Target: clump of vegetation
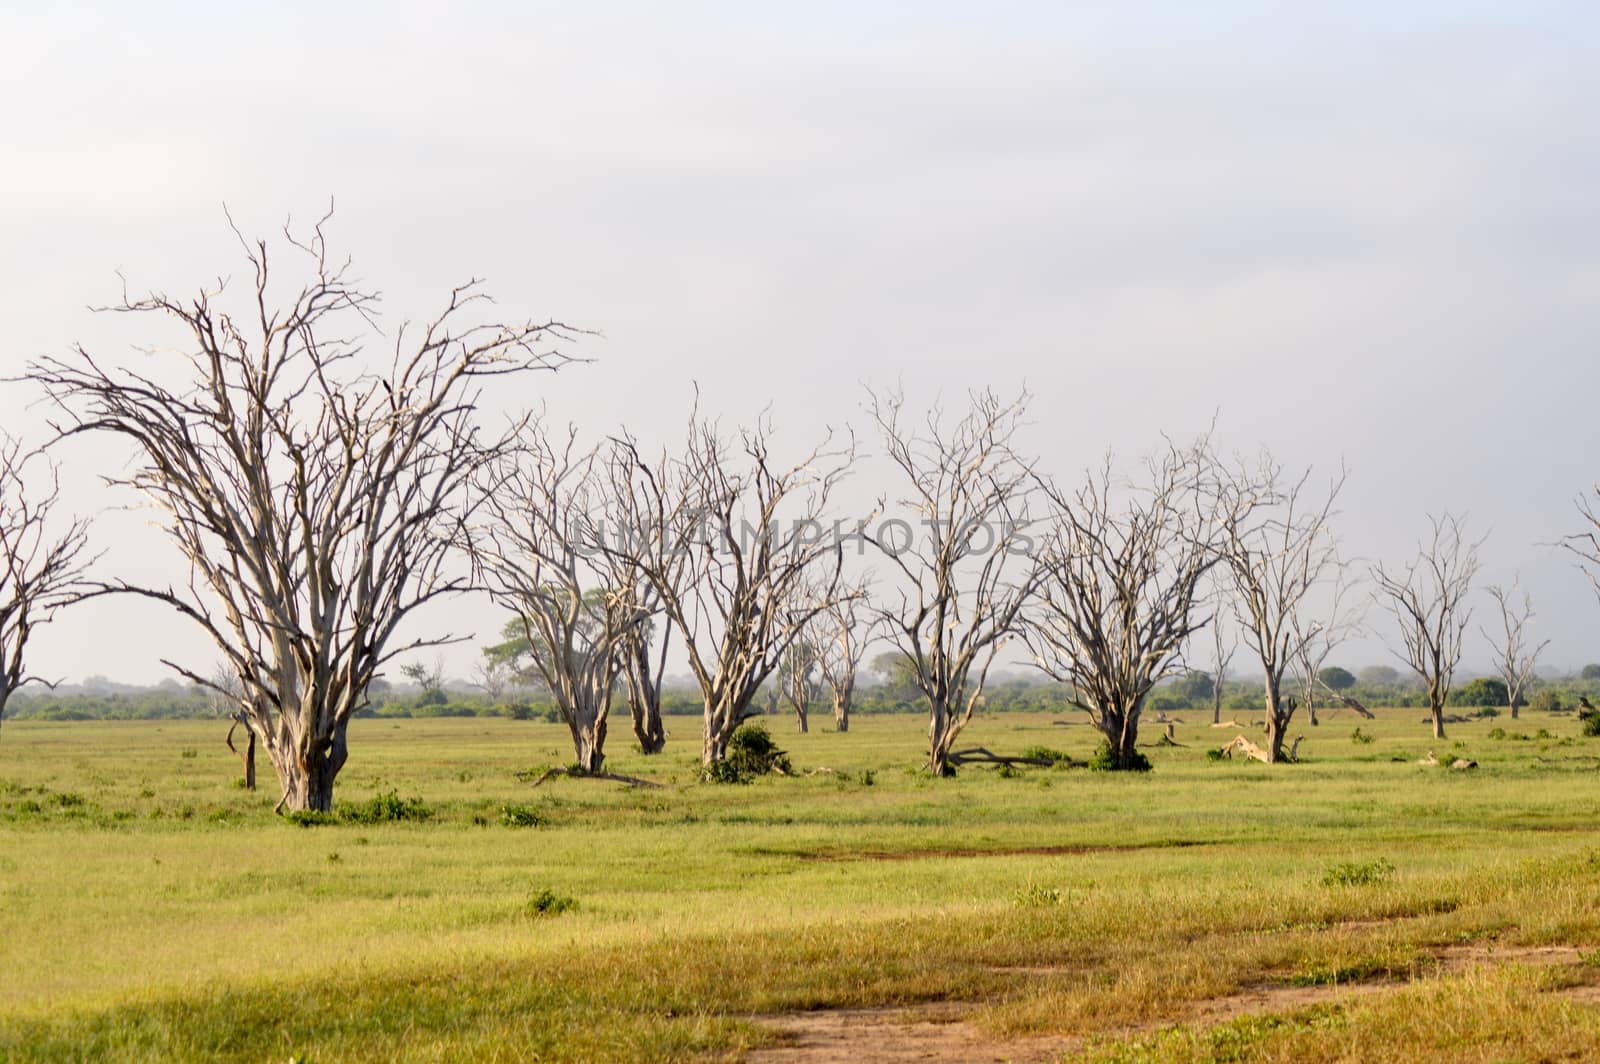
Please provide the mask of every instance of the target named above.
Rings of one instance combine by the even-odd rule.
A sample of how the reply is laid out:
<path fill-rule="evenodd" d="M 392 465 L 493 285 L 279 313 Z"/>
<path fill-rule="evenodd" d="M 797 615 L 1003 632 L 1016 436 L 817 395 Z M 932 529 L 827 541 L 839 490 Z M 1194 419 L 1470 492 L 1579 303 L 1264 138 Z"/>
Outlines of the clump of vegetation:
<path fill-rule="evenodd" d="M 556 916 L 577 909 L 578 901 L 573 897 L 559 894 L 547 887 L 533 892 L 529 897 L 524 909 L 525 916 L 536 919 Z"/>
<path fill-rule="evenodd" d="M 870 787 L 875 785 L 876 777 L 874 770 L 870 769 L 863 769 L 858 777 L 858 782 L 865 787 Z"/>
<path fill-rule="evenodd" d="M 1022 757 L 1048 761 L 1055 767 L 1066 767 L 1071 765 L 1071 758 L 1065 752 L 1040 745 L 1026 747 L 1022 752 Z"/>
<path fill-rule="evenodd" d="M 1134 751 L 1127 766 L 1119 766 L 1117 756 L 1109 740 L 1103 740 L 1088 764 L 1089 769 L 1097 771 L 1122 771 L 1145 772 L 1152 770 L 1152 764 L 1142 752 Z"/>
<path fill-rule="evenodd" d="M 734 731 L 729 740 L 725 757 L 708 767 L 705 774 L 706 781 L 718 783 L 748 783 L 757 777 L 775 773 L 788 776 L 792 771 L 792 765 L 787 755 L 775 742 L 760 722 L 743 724 Z"/>
<path fill-rule="evenodd" d="M 1327 869 L 1322 878 L 1322 884 L 1327 887 L 1368 886 L 1379 884 L 1389 879 L 1396 871 L 1395 866 L 1386 859 L 1377 858 L 1369 861 L 1345 862 L 1334 865 Z"/>
<path fill-rule="evenodd" d="M 376 795 L 362 803 L 339 807 L 338 818 L 346 823 L 367 824 L 413 821 L 425 821 L 433 817 L 433 811 L 420 797 L 402 798 L 394 790 Z"/>
<path fill-rule="evenodd" d="M 542 827 L 547 823 L 547 819 L 542 812 L 530 806 L 513 804 L 509 804 L 502 807 L 501 814 L 501 822 L 504 826 L 522 828 L 535 827 Z"/>
<path fill-rule="evenodd" d="M 1529 704 L 1529 708 L 1536 711 L 1551 713 L 1562 713 L 1564 709 L 1559 690 L 1548 687 L 1539 690 L 1534 693 Z"/>
<path fill-rule="evenodd" d="M 1364 745 L 1373 743 L 1376 737 L 1371 734 L 1363 732 L 1359 725 L 1354 730 L 1351 737 L 1353 743 Z"/>
<path fill-rule="evenodd" d="M 1579 712 L 1579 719 L 1582 723 L 1582 730 L 1584 735 L 1589 737 L 1600 736 L 1600 710 L 1586 710 Z"/>
<path fill-rule="evenodd" d="M 1062 890 L 1056 887 L 1048 887 L 1030 881 L 1017 891 L 1014 897 L 1016 904 L 1023 907 L 1041 908 L 1058 906 L 1064 903 L 1065 896 Z"/>
<path fill-rule="evenodd" d="M 419 822 L 429 820 L 434 812 L 420 797 L 402 798 L 393 790 L 376 795 L 364 802 L 339 806 L 332 812 L 310 811 L 292 811 L 284 814 L 287 821 L 298 826 L 307 827 L 344 823 L 367 825 L 394 822 Z"/>

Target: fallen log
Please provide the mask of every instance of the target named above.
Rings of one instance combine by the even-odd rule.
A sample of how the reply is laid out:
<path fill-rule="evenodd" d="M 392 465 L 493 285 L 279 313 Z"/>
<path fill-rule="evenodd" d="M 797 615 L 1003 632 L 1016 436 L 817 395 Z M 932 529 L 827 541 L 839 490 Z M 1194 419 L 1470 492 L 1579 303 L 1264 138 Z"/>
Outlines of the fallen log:
<path fill-rule="evenodd" d="M 1018 756 L 1004 756 L 995 754 L 983 746 L 952 752 L 948 755 L 949 764 L 958 766 L 969 763 L 1015 765 L 1029 765 L 1047 767 L 1062 763 L 1050 758 Z"/>
<path fill-rule="evenodd" d="M 1271 763 L 1268 752 L 1241 734 L 1221 749 L 1221 756 L 1231 759 L 1236 750 L 1253 759 L 1266 763 Z M 1297 749 L 1304 736 L 1297 736 L 1290 747 L 1284 754 L 1284 760 L 1291 762 L 1297 761 Z"/>
<path fill-rule="evenodd" d="M 560 777 L 615 782 L 621 783 L 629 787 L 662 788 L 662 784 L 645 779 L 606 772 L 586 772 L 575 768 L 561 767 L 548 769 L 531 782 L 531 786 L 537 788 L 550 779 Z M 515 774 L 519 780 L 528 781 L 532 776 L 532 772 L 519 772 Z"/>

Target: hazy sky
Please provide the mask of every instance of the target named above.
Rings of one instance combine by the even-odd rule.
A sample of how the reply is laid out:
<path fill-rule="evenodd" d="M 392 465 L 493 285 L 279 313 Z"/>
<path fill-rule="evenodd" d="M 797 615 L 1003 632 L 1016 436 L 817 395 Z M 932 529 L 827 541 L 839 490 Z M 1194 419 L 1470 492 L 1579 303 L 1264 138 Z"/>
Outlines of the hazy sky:
<path fill-rule="evenodd" d="M 241 267 L 219 205 L 260 235 L 337 199 L 334 243 L 385 296 L 386 326 L 430 312 L 451 283 L 481 275 L 510 316 L 554 317 L 604 333 L 581 350 L 596 362 L 529 382 L 506 402 L 541 402 L 598 433 L 624 420 L 648 437 L 677 436 L 696 379 L 708 405 L 733 420 L 771 403 L 781 439 L 801 447 L 826 423 L 859 422 L 862 385 L 901 382 L 917 402 L 982 386 L 1036 392 L 1030 444 L 1065 476 L 1112 448 L 1131 457 L 1218 418 L 1223 443 L 1351 473 L 1339 523 L 1349 555 L 1397 558 L 1412 550 L 1431 510 L 1464 509 L 1487 541 L 1484 581 L 1523 576 L 1556 665 L 1600 660 L 1599 607 L 1583 578 L 1547 543 L 1579 528 L 1573 499 L 1600 476 L 1600 70 L 1600 15 L 1587 3 L 853 3 L 269 5 L 174 4 L 0 11 L 0 277 L 3 369 L 80 340 L 108 360 L 137 359 L 127 345 L 171 340 L 88 314 L 85 305 L 115 299 L 120 269 L 133 287 L 184 293 Z M 214 656 L 177 619 L 131 601 L 77 613 L 40 638 L 36 662 L 45 674 L 158 680 L 160 653 L 206 663 Z M 107 564 L 156 580 L 181 572 L 138 513 L 110 513 L 98 525 Z M 126 458 L 112 445 L 70 451 L 72 503 L 85 512 L 106 505 L 87 477 Z M 481 603 L 438 610 L 429 626 L 491 634 L 496 620 Z M 0 383 L 0 419 L 37 430 L 26 387 Z M 1336 657 L 1352 665 L 1384 658 L 1372 640 Z M 1488 662 L 1475 637 L 1467 661 Z"/>

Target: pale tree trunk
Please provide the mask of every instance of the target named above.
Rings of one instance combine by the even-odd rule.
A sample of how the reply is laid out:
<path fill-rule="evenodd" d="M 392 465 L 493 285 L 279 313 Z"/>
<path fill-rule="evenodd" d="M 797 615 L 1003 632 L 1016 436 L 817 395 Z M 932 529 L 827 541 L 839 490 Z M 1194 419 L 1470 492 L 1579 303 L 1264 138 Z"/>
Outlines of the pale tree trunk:
<path fill-rule="evenodd" d="M 804 734 L 808 733 L 808 708 L 805 703 L 801 702 L 796 704 L 795 709 L 799 734 Z"/>
<path fill-rule="evenodd" d="M 252 791 L 256 790 L 256 749 L 257 741 L 255 732 L 246 716 L 241 712 L 233 716 L 233 722 L 225 741 L 229 749 L 240 757 L 244 775 L 245 789 Z M 233 737 L 235 730 L 241 726 L 246 730 L 245 749 L 241 751 L 234 746 Z"/>
<path fill-rule="evenodd" d="M 1433 731 L 1433 737 L 1437 739 L 1446 738 L 1444 716 L 1444 700 L 1433 690 L 1429 691 L 1429 707 Z"/>
<path fill-rule="evenodd" d="M 1267 763 L 1275 763 L 1283 759 L 1283 746 L 1288 726 L 1293 714 L 1293 707 L 1286 707 L 1281 692 L 1281 683 L 1275 683 L 1270 676 L 1265 682 L 1267 758 Z"/>
<path fill-rule="evenodd" d="M 280 804 L 295 812 L 331 812 L 335 778 L 346 762 L 348 754 L 345 735 L 346 723 L 336 724 L 332 741 L 326 744 L 292 742 L 268 745 L 269 756 L 273 762 L 284 796 Z"/>
<path fill-rule="evenodd" d="M 752 715 L 748 703 L 743 706 L 733 705 L 730 696 L 722 695 L 714 701 L 708 701 L 705 705 L 702 762 L 707 767 L 725 757 L 730 738 L 739 725 Z"/>
<path fill-rule="evenodd" d="M 629 649 L 632 659 L 624 670 L 628 691 L 629 705 L 634 734 L 644 755 L 653 755 L 661 752 L 665 744 L 665 733 L 662 719 L 659 686 L 655 683 L 650 671 L 649 648 L 642 640 L 636 640 Z"/>
<path fill-rule="evenodd" d="M 836 731 L 842 733 L 848 732 L 853 682 L 848 682 L 832 691 L 833 710 L 835 721 Z"/>
<path fill-rule="evenodd" d="M 597 774 L 603 771 L 604 759 L 603 750 L 607 727 L 606 714 L 590 715 L 583 724 L 574 724 L 572 729 L 577 767 L 586 774 Z"/>

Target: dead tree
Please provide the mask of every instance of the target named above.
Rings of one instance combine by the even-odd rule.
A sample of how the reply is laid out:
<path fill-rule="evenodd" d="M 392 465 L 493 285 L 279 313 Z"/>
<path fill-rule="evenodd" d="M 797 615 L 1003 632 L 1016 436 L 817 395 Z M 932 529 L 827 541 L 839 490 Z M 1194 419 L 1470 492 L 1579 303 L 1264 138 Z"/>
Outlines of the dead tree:
<path fill-rule="evenodd" d="M 541 420 L 527 422 L 513 446 L 479 473 L 485 502 L 481 521 L 468 531 L 466 541 L 477 579 L 496 603 L 514 614 L 528 643 L 531 660 L 548 687 L 572 737 L 578 772 L 601 774 L 611 701 L 630 632 L 644 622 L 648 612 L 636 606 L 630 589 L 612 586 L 595 539 L 602 498 L 594 452 L 579 452 L 575 429 L 551 433 Z"/>
<path fill-rule="evenodd" d="M 810 705 L 821 695 L 822 681 L 817 672 L 819 652 L 809 630 L 792 641 L 780 660 L 776 680 L 778 688 L 796 713 L 798 731 L 803 734 L 808 733 L 808 713 Z"/>
<path fill-rule="evenodd" d="M 208 692 L 210 707 L 215 713 L 229 717 L 230 726 L 225 736 L 225 744 L 230 752 L 240 760 L 245 790 L 256 791 L 256 763 L 257 741 L 254 733 L 249 726 L 249 718 L 242 706 L 245 690 L 227 661 L 218 661 L 212 672 L 212 687 Z M 242 727 L 245 732 L 243 750 L 235 745 L 234 735 Z"/>
<path fill-rule="evenodd" d="M 866 593 L 864 586 L 858 585 L 851 594 L 840 596 L 817 620 L 818 673 L 831 698 L 836 732 L 848 732 L 857 672 L 868 642 L 861 630 L 861 614 L 865 611 Z"/>
<path fill-rule="evenodd" d="M 688 442 L 682 455 L 647 461 L 632 436 L 618 437 L 609 462 L 612 534 L 603 548 L 646 580 L 678 637 L 704 700 L 702 763 L 721 761 L 733 731 L 755 713 L 752 702 L 791 646 L 842 591 L 842 545 L 823 531 L 831 496 L 854 459 L 854 444 L 838 445 L 832 435 L 792 465 L 776 464 L 770 450 L 771 425 L 764 418 L 732 440 L 696 412 L 691 418 Z"/>
<path fill-rule="evenodd" d="M 1510 716 L 1517 720 L 1523 695 L 1534 676 L 1537 660 L 1548 645 L 1549 639 L 1529 647 L 1528 629 L 1533 617 L 1530 594 L 1522 592 L 1520 605 L 1514 604 L 1515 595 L 1520 589 L 1515 582 L 1510 589 L 1496 585 L 1487 589 L 1498 605 L 1503 633 L 1497 638 L 1484 631 L 1484 636 L 1491 643 L 1496 669 L 1507 688 Z"/>
<path fill-rule="evenodd" d="M 898 519 L 885 520 L 865 538 L 886 557 L 899 585 L 872 611 L 882 632 L 913 665 L 912 676 L 929 708 L 929 770 L 942 777 L 954 773 L 949 751 L 981 700 L 988 672 L 1001 648 L 1021 630 L 1023 609 L 1041 579 L 1041 569 L 1031 554 L 1029 502 L 1035 488 L 1032 470 L 1013 450 L 1013 440 L 1026 409 L 1026 393 L 1008 403 L 987 392 L 973 394 L 969 411 L 951 425 L 936 407 L 920 424 L 906 416 L 901 395 L 871 396 L 869 409 L 905 492 L 898 500 L 918 524 Z"/>
<path fill-rule="evenodd" d="M 1148 768 L 1148 763 L 1135 747 L 1144 700 L 1159 681 L 1183 671 L 1182 648 L 1209 619 L 1198 605 L 1202 580 L 1218 561 L 1208 485 L 1209 459 L 1203 442 L 1189 449 L 1172 448 L 1149 461 L 1142 481 L 1119 491 L 1109 459 L 1069 496 L 1047 482 L 1043 487 L 1055 509 L 1041 549 L 1042 578 L 1025 635 L 1037 667 L 1062 685 L 1071 704 L 1085 711 L 1106 739 L 1116 769 Z"/>
<path fill-rule="evenodd" d="M 27 671 L 26 656 L 29 641 L 37 629 L 51 621 L 59 610 L 80 600 L 92 590 L 84 578 L 87 565 L 87 522 L 74 519 L 57 526 L 53 513 L 60 497 L 56 470 L 34 452 L 23 453 L 20 442 L 0 432 L 0 723 L 12 693 L 31 681 L 52 685 Z M 28 466 L 38 469 L 38 483 L 28 484 Z"/>
<path fill-rule="evenodd" d="M 1319 725 L 1316 706 L 1319 693 L 1325 688 L 1320 675 L 1333 651 L 1361 630 L 1362 618 L 1357 612 L 1344 565 L 1336 562 L 1329 602 L 1319 613 L 1323 619 L 1307 623 L 1301 619 L 1302 612 L 1310 614 L 1309 603 L 1302 603 L 1304 610 L 1296 609 L 1293 624 L 1304 635 L 1294 650 L 1295 669 L 1309 723 L 1313 726 Z"/>
<path fill-rule="evenodd" d="M 1213 647 L 1212 661 L 1214 666 L 1212 688 L 1213 725 L 1222 724 L 1221 709 L 1225 694 L 1225 683 L 1231 661 L 1237 651 L 1238 643 L 1236 635 L 1231 639 L 1225 638 L 1229 630 L 1224 618 L 1231 610 L 1223 594 L 1223 589 L 1219 586 L 1209 625 Z"/>
<path fill-rule="evenodd" d="M 1421 680 L 1427 693 L 1434 738 L 1445 737 L 1444 710 L 1462 650 L 1462 638 L 1472 613 L 1467 601 L 1479 564 L 1477 551 L 1482 541 L 1466 540 L 1461 519 L 1449 513 L 1439 517 L 1430 517 L 1431 539 L 1419 544 L 1416 556 L 1398 569 L 1388 569 L 1380 563 L 1371 568 L 1379 600 L 1395 619 L 1404 648 L 1403 658 Z"/>
<path fill-rule="evenodd" d="M 664 750 L 666 736 L 662 713 L 662 684 L 672 636 L 672 626 L 664 625 L 657 639 L 652 613 L 639 624 L 630 628 L 621 648 L 623 660 L 622 668 L 634 734 L 642 753 L 649 756 Z M 634 588 L 634 607 L 640 610 L 659 609 L 646 603 L 654 601 L 648 583 L 635 580 L 631 575 L 623 578 L 622 586 Z"/>
<path fill-rule="evenodd" d="M 1334 503 L 1346 477 L 1342 469 L 1322 493 L 1310 487 L 1311 470 L 1290 481 L 1279 463 L 1264 451 L 1254 469 L 1245 463 L 1216 463 L 1221 558 L 1232 578 L 1234 614 L 1244 642 L 1263 669 L 1267 762 L 1282 761 L 1283 747 L 1296 702 L 1284 696 L 1282 683 L 1315 631 L 1302 622 L 1307 598 L 1339 569 L 1337 546 L 1331 530 Z"/>
<path fill-rule="evenodd" d="M 329 259 L 322 220 L 303 241 L 285 230 L 287 243 L 306 265 L 306 279 L 280 304 L 270 289 L 268 244 L 241 240 L 253 283 L 231 312 L 220 305 L 222 285 L 184 301 L 160 294 L 124 299 L 111 310 L 168 321 L 181 336 L 178 346 L 146 355 L 139 371 L 112 367 L 79 346 L 71 356 L 35 361 L 29 371 L 62 415 L 61 435 L 114 435 L 133 445 L 130 471 L 107 478 L 112 485 L 132 488 L 152 504 L 192 574 L 184 585 L 163 587 L 112 582 L 103 591 L 137 594 L 168 605 L 206 631 L 246 690 L 242 706 L 276 771 L 282 794 L 279 809 L 328 810 L 336 777 L 348 758 L 347 727 L 380 667 L 398 655 L 451 642 L 451 636 L 396 639 L 397 629 L 420 607 L 471 586 L 453 564 L 454 531 L 473 511 L 470 477 L 505 445 L 476 426 L 476 399 L 485 380 L 554 366 L 563 360 L 546 345 L 571 334 L 557 323 L 508 325 L 470 320 L 483 298 L 473 282 L 452 290 L 440 314 L 422 327 L 397 330 L 392 355 L 377 363 L 360 346 L 379 297 L 352 279 L 348 264 Z M 169 668 L 206 688 L 212 682 L 190 668 L 168 661 Z"/>

